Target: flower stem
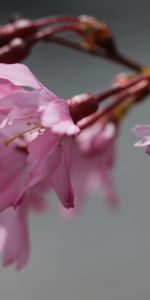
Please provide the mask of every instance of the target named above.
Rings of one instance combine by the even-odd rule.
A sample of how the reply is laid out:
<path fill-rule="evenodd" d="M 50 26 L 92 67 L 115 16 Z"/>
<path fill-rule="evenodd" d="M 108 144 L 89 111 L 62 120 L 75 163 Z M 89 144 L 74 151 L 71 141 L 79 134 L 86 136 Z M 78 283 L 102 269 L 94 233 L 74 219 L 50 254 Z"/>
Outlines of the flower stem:
<path fill-rule="evenodd" d="M 57 16 L 47 17 L 35 20 L 34 22 L 33 20 L 33 23 L 36 28 L 46 26 L 51 24 L 60 23 L 77 23 L 79 22 L 79 18 L 74 16 L 69 16 L 65 15 L 67 16 L 62 15 L 58 16 L 56 15 Z"/>
<path fill-rule="evenodd" d="M 54 27 L 48 28 L 47 28 L 40 30 L 31 36 L 29 39 L 31 42 L 31 44 L 33 44 L 40 41 L 44 40 L 44 41 L 48 39 L 53 35 L 58 33 L 69 32 L 73 32 L 80 36 L 83 36 L 82 31 L 81 33 L 80 27 L 76 24 L 77 25 L 74 24 L 70 25 L 62 25 Z"/>
<path fill-rule="evenodd" d="M 117 52 L 113 57 L 112 55 L 112 59 L 113 61 L 125 66 L 126 67 L 127 67 L 137 72 L 141 72 L 142 71 L 144 66 L 141 64 L 130 58 L 123 54 L 119 52 Z M 111 60 L 111 57 L 110 58 Z"/>
<path fill-rule="evenodd" d="M 149 94 L 149 87 L 150 75 L 144 75 L 132 80 L 132 81 L 122 87 L 119 87 L 113 88 L 102 93 L 97 95 L 93 95 L 93 96 L 89 95 L 89 100 L 87 97 L 87 102 L 92 100 L 90 99 L 93 99 L 94 104 L 99 103 L 100 103 L 105 99 L 111 96 L 116 95 L 118 98 L 102 110 L 95 112 L 89 119 L 80 126 L 81 129 L 84 129 L 90 126 L 96 122 L 100 119 L 110 116 L 118 107 L 123 104 L 123 108 L 124 110 L 124 106 L 130 106 L 134 103 L 138 102 L 142 99 Z M 131 90 L 132 86 L 133 88 L 138 84 L 144 82 L 146 83 L 142 85 L 138 87 L 137 87 L 135 91 Z M 128 98 L 131 97 L 130 99 Z"/>
<path fill-rule="evenodd" d="M 143 69 L 143 65 L 137 62 L 118 52 L 112 55 L 108 54 L 106 50 L 101 48 L 96 47 L 92 49 L 87 47 L 83 44 L 80 42 L 71 41 L 71 40 L 62 37 L 56 36 L 49 36 L 43 39 L 46 42 L 50 42 L 58 44 L 81 52 L 99 57 L 101 57 L 124 66 L 134 71 L 139 72 Z"/>

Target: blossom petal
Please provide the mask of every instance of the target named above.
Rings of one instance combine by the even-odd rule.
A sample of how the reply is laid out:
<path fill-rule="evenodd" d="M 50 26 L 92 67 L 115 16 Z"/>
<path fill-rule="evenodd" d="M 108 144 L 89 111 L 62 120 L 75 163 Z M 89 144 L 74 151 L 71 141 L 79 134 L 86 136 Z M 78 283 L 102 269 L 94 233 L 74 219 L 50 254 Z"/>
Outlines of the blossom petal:
<path fill-rule="evenodd" d="M 54 153 L 52 158 L 51 156 L 51 160 L 55 159 L 57 161 L 59 156 L 59 160 L 58 163 L 56 167 L 53 171 L 50 177 L 51 179 L 51 183 L 59 198 L 63 206 L 67 208 L 74 207 L 74 195 L 70 178 L 70 173 L 72 158 L 73 146 L 73 142 L 72 138 L 67 137 L 63 139 L 62 144 L 63 145 L 58 146 Z"/>
<path fill-rule="evenodd" d="M 134 144 L 134 146 L 139 147 L 144 147 L 150 145 L 150 136 L 148 139 L 148 137 L 144 137 L 146 138 L 143 138 Z"/>
<path fill-rule="evenodd" d="M 7 147 L 4 146 L 2 141 L 2 137 L 1 136 L 0 153 L 0 164 L 1 168 L 0 187 L 0 211 L 2 211 L 8 207 L 11 206 L 16 206 L 20 198 L 23 194 L 26 189 L 29 185 L 30 181 L 30 175 L 28 171 L 28 167 L 26 161 L 26 154 L 24 150 L 20 148 L 19 148 L 15 145 L 14 144 Z"/>
<path fill-rule="evenodd" d="M 113 207 L 112 208 L 117 206 L 119 202 L 118 199 L 118 197 L 115 185 L 113 181 L 112 175 L 109 169 L 103 169 L 105 170 L 101 170 L 100 175 L 100 179 L 102 190 L 103 192 L 109 207 Z"/>
<path fill-rule="evenodd" d="M 0 78 L 9 80 L 12 83 L 18 86 L 24 86 L 31 87 L 35 89 L 37 89 L 41 88 L 42 84 L 40 82 L 33 74 L 29 69 L 28 67 L 22 64 L 17 64 L 19 63 L 13 64 L 7 64 L 1 63 L 0 66 Z"/>
<path fill-rule="evenodd" d="M 44 127 L 48 127 L 52 128 L 52 131 L 58 133 L 58 134 L 62 134 L 73 135 L 79 133 L 79 129 L 73 122 L 70 115 L 69 108 L 67 101 L 66 101 L 62 99 L 58 99 L 56 100 L 51 102 L 44 111 L 41 118 L 42 118 L 42 124 Z"/>
<path fill-rule="evenodd" d="M 5 79 L 0 78 L 0 99 L 2 99 L 2 98 L 7 96 L 12 93 L 16 91 L 22 90 L 22 88 L 15 85 L 9 81 Z"/>
<path fill-rule="evenodd" d="M 29 247 L 30 249 L 28 235 L 27 222 L 26 217 L 27 219 L 27 211 L 23 204 L 22 206 L 17 208 L 16 210 L 12 208 L 9 208 L 2 212 L 0 216 L 0 233 L 1 247 L 0 251 L 3 253 L 3 262 L 5 266 L 15 263 L 16 265 L 17 270 L 19 270 L 27 263 L 29 255 Z M 5 239 L 4 236 L 4 231 L 5 233 Z"/>
<path fill-rule="evenodd" d="M 44 195 L 47 189 L 47 181 L 44 180 L 38 184 L 28 190 L 23 196 L 20 202 L 20 204 L 16 209 L 12 208 L 7 209 L 0 214 L 0 251 L 3 255 L 3 265 L 7 266 L 14 263 L 16 265 L 16 269 L 19 270 L 26 265 L 29 257 L 30 248 L 30 244 L 28 230 L 28 216 L 31 209 L 33 209 L 41 213 L 45 212 L 48 208 L 44 198 Z"/>
<path fill-rule="evenodd" d="M 148 136 L 150 140 L 150 125 L 146 125 L 140 124 L 141 125 L 136 125 L 132 130 L 134 134 L 138 137 L 142 137 L 140 138 L 147 136 Z"/>
<path fill-rule="evenodd" d="M 48 158 L 53 152 L 60 141 L 60 136 L 56 135 L 57 134 L 52 133 L 50 129 L 47 129 L 43 134 L 39 135 L 36 139 L 29 143 L 28 148 L 29 154 L 27 160 L 30 165 L 32 177 L 32 183 L 34 182 L 35 183 L 42 179 L 47 173 L 48 172 L 52 172 L 58 162 L 58 157 L 55 161 L 55 158 L 50 159 L 50 163 L 48 163 L 49 159 Z"/>
<path fill-rule="evenodd" d="M 148 147 L 147 145 L 146 152 L 149 156 L 150 154 L 150 144 Z"/>
<path fill-rule="evenodd" d="M 12 135 L 16 135 L 20 133 L 34 128 L 39 125 L 41 126 L 41 115 L 47 107 L 51 101 L 54 102 L 53 98 L 57 97 L 53 94 L 48 92 L 44 89 L 39 90 L 34 90 L 29 92 L 24 90 L 18 91 L 13 93 L 8 96 L 1 99 L 0 112 L 0 119 L 1 123 L 0 128 L 1 128 L 1 132 L 7 136 L 11 137 Z M 66 125 L 69 128 L 68 131 L 74 130 L 75 133 L 78 129 L 73 123 L 70 117 L 70 119 Z M 50 112 L 49 118 L 51 121 L 51 127 L 53 124 L 53 111 Z M 60 125 L 63 125 L 61 119 L 59 119 Z M 63 102 L 59 102 L 60 108 Z"/>
<path fill-rule="evenodd" d="M 61 216 L 66 220 L 68 220 L 74 217 L 78 214 L 82 212 L 87 200 L 88 193 L 89 177 L 90 171 L 89 167 L 91 167 L 90 159 L 89 157 L 89 161 L 80 154 L 80 153 L 76 151 L 77 149 L 74 152 L 73 161 L 71 169 L 71 178 L 73 187 L 74 195 L 74 208 L 70 208 L 69 210 L 61 206 L 60 209 Z"/>

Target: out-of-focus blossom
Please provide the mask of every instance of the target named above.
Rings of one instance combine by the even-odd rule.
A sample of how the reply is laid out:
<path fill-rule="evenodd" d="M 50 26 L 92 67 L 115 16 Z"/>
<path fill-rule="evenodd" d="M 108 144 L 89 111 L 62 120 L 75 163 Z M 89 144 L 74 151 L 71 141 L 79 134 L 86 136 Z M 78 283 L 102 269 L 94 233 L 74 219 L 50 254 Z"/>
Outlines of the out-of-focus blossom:
<path fill-rule="evenodd" d="M 135 143 L 135 146 L 140 147 L 146 147 L 146 153 L 150 155 L 150 125 L 146 125 L 140 124 L 141 125 L 136 125 L 132 130 L 137 137 L 141 139 L 139 141 Z"/>
<path fill-rule="evenodd" d="M 0 199 L 0 211 L 12 205 L 17 205 L 24 192 L 33 185 L 42 180 L 45 176 L 49 176 L 50 185 L 54 188 L 62 203 L 66 208 L 73 207 L 73 193 L 69 175 L 71 162 L 73 137 L 79 132 L 79 128 L 73 123 L 70 113 L 67 101 L 60 99 L 55 95 L 44 87 L 25 65 L 18 64 L 10 65 L 0 64 L 0 118 L 0 131 L 2 135 L 1 142 L 8 145 L 7 149 L 2 146 L 2 153 L 0 159 L 2 154 L 5 156 L 5 162 L 2 163 L 2 172 L 6 178 L 5 182 L 8 182 L 8 177 L 11 177 L 11 186 L 14 192 L 13 198 L 4 183 L 4 179 L 0 179 L 0 191 L 3 188 L 4 197 Z M 24 161 L 23 156 L 20 150 L 18 156 L 9 163 L 8 155 L 16 155 L 16 149 L 20 149 L 24 147 L 28 154 Z M 8 167 L 11 165 L 11 176 Z M 19 183 L 22 177 L 21 184 Z"/>
<path fill-rule="evenodd" d="M 91 127 L 84 129 L 76 139 L 76 146 L 75 148 L 72 166 L 72 179 L 73 187 L 75 195 L 75 208 L 71 210 L 61 209 L 65 218 L 69 217 L 73 214 L 79 212 L 82 208 L 84 204 L 88 194 L 92 190 L 98 187 L 99 191 L 104 193 L 104 197 L 105 197 L 110 207 L 114 207 L 118 203 L 116 191 L 112 176 L 112 170 L 114 166 L 115 160 L 115 146 L 117 134 L 116 126 L 112 123 L 108 123 L 104 128 L 101 123 L 99 121 Z"/>

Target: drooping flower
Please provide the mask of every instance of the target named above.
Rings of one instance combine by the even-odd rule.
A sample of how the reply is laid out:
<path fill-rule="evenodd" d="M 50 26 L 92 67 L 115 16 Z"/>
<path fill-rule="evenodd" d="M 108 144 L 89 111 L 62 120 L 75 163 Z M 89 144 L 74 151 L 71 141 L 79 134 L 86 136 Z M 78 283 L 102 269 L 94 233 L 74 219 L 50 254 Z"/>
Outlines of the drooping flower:
<path fill-rule="evenodd" d="M 11 154 L 12 147 L 14 153 L 23 147 L 28 153 L 24 161 L 21 153 L 21 157 L 16 165 L 11 161 L 12 165 L 12 187 L 15 191 L 15 196 L 10 198 L 5 195 L 5 200 L 0 200 L 0 211 L 12 205 L 17 205 L 24 192 L 29 188 L 42 180 L 45 176 L 49 177 L 50 186 L 54 188 L 62 203 L 66 208 L 73 207 L 73 192 L 69 175 L 71 162 L 72 152 L 73 137 L 79 132 L 79 128 L 75 125 L 71 117 L 67 101 L 60 99 L 55 95 L 44 87 L 25 65 L 18 64 L 10 65 L 0 64 L 0 123 L 1 142 L 9 147 L 5 150 L 3 145 L 3 152 L 7 162 L 7 152 Z M 4 163 L 3 168 L 6 178 L 9 176 L 8 167 Z M 14 174 L 16 166 L 21 163 L 24 165 L 17 169 L 18 178 Z M 5 190 L 4 183 L 0 179 L 0 186 Z M 23 178 L 21 185 L 17 182 Z M 1 153 L 0 158 L 1 161 Z"/>
<path fill-rule="evenodd" d="M 149 156 L 150 154 L 150 127 L 149 123 L 148 125 L 139 124 L 141 125 L 136 125 L 132 130 L 135 135 L 139 138 L 141 139 L 139 141 L 135 143 L 135 146 L 140 147 L 146 147 L 146 152 Z"/>
<path fill-rule="evenodd" d="M 44 194 L 51 188 L 55 190 L 62 204 L 66 208 L 73 208 L 75 203 L 75 212 L 77 212 L 83 205 L 90 187 L 96 184 L 105 192 L 109 205 L 114 206 L 117 202 L 116 192 L 111 174 L 114 163 L 114 151 L 117 132 L 116 126 L 111 122 L 104 126 L 99 122 L 80 132 L 79 127 L 73 123 L 68 102 L 59 98 L 51 92 L 45 88 L 25 66 L 20 64 L 10 65 L 1 64 L 0 67 L 0 162 L 2 175 L 0 179 L 0 191 L 1 195 L 0 202 L 0 250 L 3 254 L 4 265 L 15 263 L 19 270 L 27 261 L 29 253 L 29 244 L 27 220 L 28 214 L 33 206 L 36 208 L 43 203 Z M 72 214 L 72 209 L 68 214 Z"/>
<path fill-rule="evenodd" d="M 72 166 L 72 170 L 71 175 L 75 197 L 75 209 L 67 211 L 63 207 L 61 210 L 64 216 L 67 218 L 81 210 L 84 204 L 86 199 L 89 192 L 95 188 L 98 188 L 100 192 L 104 193 L 104 197 L 105 197 L 110 207 L 114 207 L 118 202 L 116 190 L 113 180 L 112 173 L 115 161 L 115 146 L 117 134 L 116 126 L 112 123 L 108 123 L 104 128 L 101 123 L 98 122 L 88 128 L 84 129 L 76 139 L 76 144 Z"/>

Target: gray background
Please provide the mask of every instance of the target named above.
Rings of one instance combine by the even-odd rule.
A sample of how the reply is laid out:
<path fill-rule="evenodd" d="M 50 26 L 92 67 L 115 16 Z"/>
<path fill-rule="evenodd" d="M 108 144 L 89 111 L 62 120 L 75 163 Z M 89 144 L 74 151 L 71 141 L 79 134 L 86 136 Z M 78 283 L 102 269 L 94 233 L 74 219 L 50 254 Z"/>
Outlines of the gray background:
<path fill-rule="evenodd" d="M 53 199 L 52 211 L 44 216 L 31 216 L 31 233 L 32 249 L 29 265 L 20 273 L 15 273 L 13 268 L 0 268 L 0 299 L 23 300 L 29 299 L 42 300 L 50 299 L 55 300 L 150 300 L 150 158 L 144 154 L 144 150 L 134 149 L 133 144 L 135 139 L 130 129 L 137 123 L 150 123 L 149 115 L 150 107 L 149 100 L 132 111 L 123 123 L 122 130 L 118 144 L 118 160 L 115 175 L 120 197 L 120 207 L 115 211 L 109 211 L 104 200 L 99 195 L 95 194 L 90 198 L 83 214 L 69 223 L 62 220 L 59 215 L 57 202 Z M 0 17 L 2 23 L 5 15 L 15 11 L 22 12 L 25 16 L 35 18 L 55 14 L 92 14 L 103 20 L 109 22 L 118 40 L 122 50 L 146 64 L 150 62 L 150 42 L 149 38 L 150 16 L 150 2 L 145 0 L 137 2 L 136 0 L 91 0 L 61 0 L 49 1 L 41 0 L 34 2 L 22 1 L 10 1 L 6 0 L 1 4 Z M 98 59 L 55 46 L 40 45 L 34 49 L 31 56 L 26 62 L 44 83 L 60 96 L 67 97 L 83 91 L 95 92 L 109 86 L 112 78 L 116 72 L 124 71 L 125 69 Z"/>

